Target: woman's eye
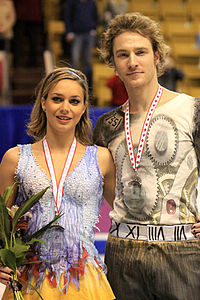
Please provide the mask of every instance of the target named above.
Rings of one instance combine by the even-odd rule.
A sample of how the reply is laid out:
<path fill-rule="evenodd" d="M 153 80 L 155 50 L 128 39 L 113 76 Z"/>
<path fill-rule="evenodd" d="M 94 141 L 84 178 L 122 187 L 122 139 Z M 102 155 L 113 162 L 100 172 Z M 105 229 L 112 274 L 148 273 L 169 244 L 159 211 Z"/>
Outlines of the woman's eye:
<path fill-rule="evenodd" d="M 51 99 L 55 102 L 59 102 L 63 100 L 59 97 L 54 97 Z"/>
<path fill-rule="evenodd" d="M 76 99 L 71 99 L 70 102 L 72 104 L 79 104 L 80 102 L 80 100 Z"/>

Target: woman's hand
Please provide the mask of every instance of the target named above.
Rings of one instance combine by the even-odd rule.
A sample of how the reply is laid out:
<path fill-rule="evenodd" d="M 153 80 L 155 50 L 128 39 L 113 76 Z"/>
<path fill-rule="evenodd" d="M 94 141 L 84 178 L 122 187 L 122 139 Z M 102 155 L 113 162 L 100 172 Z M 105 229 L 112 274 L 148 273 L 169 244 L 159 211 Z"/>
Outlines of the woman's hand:
<path fill-rule="evenodd" d="M 9 286 L 11 281 L 13 280 L 13 276 L 14 274 L 13 270 L 10 269 L 10 268 L 2 266 L 0 266 L 0 282 L 5 285 L 8 285 Z"/>
<path fill-rule="evenodd" d="M 198 216 L 198 222 L 193 224 L 192 226 L 192 230 L 191 230 L 193 234 L 194 234 L 196 238 L 200 238 L 200 213 Z"/>
<path fill-rule="evenodd" d="M 13 280 L 13 276 L 14 274 L 13 270 L 7 267 L 1 266 L 0 267 L 0 283 L 2 283 L 2 284 L 10 286 L 11 281 Z M 20 276 L 21 274 L 18 270 L 17 272 L 17 276 L 21 277 Z"/>

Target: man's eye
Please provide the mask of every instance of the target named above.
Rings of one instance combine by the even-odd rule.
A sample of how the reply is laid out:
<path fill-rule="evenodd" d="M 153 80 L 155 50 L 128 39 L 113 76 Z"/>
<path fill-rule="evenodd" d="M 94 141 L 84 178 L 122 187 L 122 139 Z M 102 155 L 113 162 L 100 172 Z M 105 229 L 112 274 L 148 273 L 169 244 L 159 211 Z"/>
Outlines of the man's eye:
<path fill-rule="evenodd" d="M 119 57 L 127 57 L 129 55 L 126 53 L 122 53 L 117 56 Z"/>
<path fill-rule="evenodd" d="M 135 54 L 139 55 L 143 55 L 145 52 L 143 51 L 139 51 Z"/>

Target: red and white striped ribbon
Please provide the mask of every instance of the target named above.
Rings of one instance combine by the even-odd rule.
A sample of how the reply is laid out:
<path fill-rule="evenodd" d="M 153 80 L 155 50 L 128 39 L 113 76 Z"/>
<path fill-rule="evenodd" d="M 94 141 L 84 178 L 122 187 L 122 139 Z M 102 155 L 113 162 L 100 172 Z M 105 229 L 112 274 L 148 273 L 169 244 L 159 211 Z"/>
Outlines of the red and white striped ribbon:
<path fill-rule="evenodd" d="M 153 115 L 156 108 L 160 100 L 162 93 L 163 89 L 159 84 L 156 94 L 149 107 L 143 126 L 140 137 L 137 153 L 136 158 L 135 157 L 132 139 L 130 125 L 130 105 L 129 100 L 126 105 L 125 116 L 125 133 L 127 148 L 130 160 L 132 164 L 132 165 L 135 172 L 138 168 L 142 155 L 148 131 L 149 126 Z"/>
<path fill-rule="evenodd" d="M 47 165 L 50 174 L 53 190 L 53 192 L 55 204 L 55 215 L 59 214 L 60 209 L 62 201 L 63 189 L 65 179 L 68 174 L 71 165 L 75 154 L 77 143 L 75 136 L 71 145 L 66 159 L 62 173 L 58 186 L 56 180 L 55 171 L 51 154 L 50 149 L 45 136 L 42 141 L 43 146 L 43 150 L 44 152 Z"/>

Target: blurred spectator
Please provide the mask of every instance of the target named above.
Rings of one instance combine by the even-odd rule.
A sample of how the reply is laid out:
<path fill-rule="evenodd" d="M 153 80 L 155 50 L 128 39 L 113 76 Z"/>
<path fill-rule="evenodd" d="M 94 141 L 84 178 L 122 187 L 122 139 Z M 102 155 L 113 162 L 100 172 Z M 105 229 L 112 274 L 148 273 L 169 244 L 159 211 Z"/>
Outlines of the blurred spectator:
<path fill-rule="evenodd" d="M 71 43 L 70 62 L 72 67 L 76 69 L 80 68 L 87 77 L 89 86 L 91 89 L 92 85 L 92 55 L 95 44 L 96 30 L 98 21 L 98 17 L 96 1 L 92 0 L 66 0 L 65 10 L 64 14 L 64 18 L 66 29 L 66 39 L 68 43 Z"/>
<path fill-rule="evenodd" d="M 103 19 L 104 26 L 107 26 L 113 17 L 114 18 L 116 15 L 127 12 L 128 2 L 127 0 L 107 0 L 107 3 L 104 14 L 104 21 Z"/>
<path fill-rule="evenodd" d="M 10 47 L 10 41 L 13 37 L 13 27 L 16 20 L 15 8 L 13 4 L 12 0 L 0 0 L 0 50 L 7 50 L 9 53 Z"/>
<path fill-rule="evenodd" d="M 124 84 L 119 77 L 120 76 L 114 75 L 107 81 L 106 85 L 110 88 L 112 92 L 112 96 L 111 105 L 113 106 L 117 106 L 121 105 L 128 99 L 128 95 L 125 87 Z"/>
<path fill-rule="evenodd" d="M 14 66 L 36 66 L 40 63 L 38 59 L 41 54 L 41 50 L 40 47 L 44 45 L 43 42 L 44 39 L 43 34 L 43 19 L 42 4 L 42 0 L 13 0 L 16 8 L 17 21 L 14 28 L 14 43 L 13 47 L 14 55 Z M 25 59 L 27 56 L 27 62 Z"/>
<path fill-rule="evenodd" d="M 13 37 L 13 27 L 16 20 L 15 9 L 12 0 L 0 0 L 0 50 L 2 50 L 0 56 L 0 105 L 6 105 L 10 103 L 11 103 L 10 84 L 10 57 L 11 41 Z"/>
<path fill-rule="evenodd" d="M 166 66 L 165 73 L 158 78 L 158 81 L 160 85 L 172 91 L 177 91 L 177 81 L 185 79 L 184 78 L 184 72 L 175 66 L 175 62 L 172 56 L 168 56 L 166 59 Z"/>

